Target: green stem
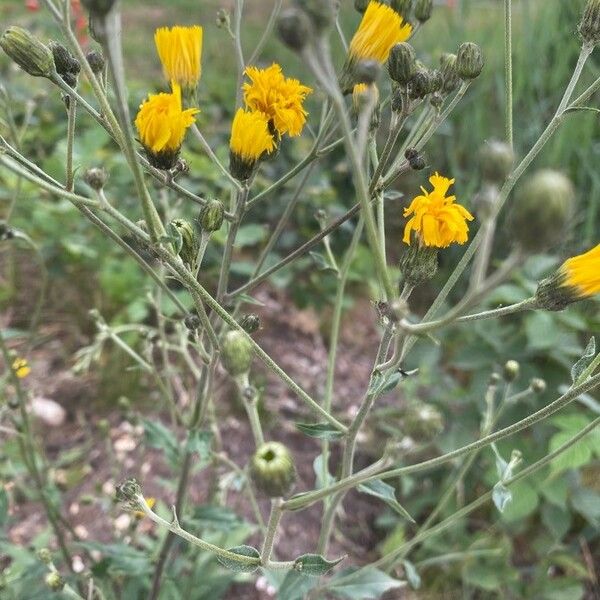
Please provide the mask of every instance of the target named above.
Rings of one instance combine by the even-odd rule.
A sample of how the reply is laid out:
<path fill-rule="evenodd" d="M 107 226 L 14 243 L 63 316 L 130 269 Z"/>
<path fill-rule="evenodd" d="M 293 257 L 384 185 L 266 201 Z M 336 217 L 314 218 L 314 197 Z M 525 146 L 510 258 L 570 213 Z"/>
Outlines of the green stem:
<path fill-rule="evenodd" d="M 513 147 L 513 82 L 512 39 L 512 0 L 504 0 L 505 26 L 505 91 L 506 125 L 506 139 L 511 148 Z"/>
<path fill-rule="evenodd" d="M 74 183 L 73 162 L 73 152 L 75 129 L 77 101 L 71 96 L 64 97 L 68 102 L 67 140 L 66 159 L 66 180 L 65 187 L 67 191 L 72 192 Z"/>
<path fill-rule="evenodd" d="M 266 567 L 268 567 L 273 549 L 275 537 L 282 513 L 282 497 L 272 499 L 271 504 L 271 510 L 261 552 L 261 564 Z"/>

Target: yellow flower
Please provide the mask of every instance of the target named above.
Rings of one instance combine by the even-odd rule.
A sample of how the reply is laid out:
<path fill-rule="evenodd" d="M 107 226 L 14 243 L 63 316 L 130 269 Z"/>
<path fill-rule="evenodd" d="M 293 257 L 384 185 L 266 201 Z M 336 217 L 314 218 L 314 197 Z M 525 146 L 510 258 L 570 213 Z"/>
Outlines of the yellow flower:
<path fill-rule="evenodd" d="M 455 196 L 445 196 L 449 188 L 455 180 L 440 176 L 437 172 L 429 179 L 434 191 L 428 192 L 422 187 L 423 195 L 415 197 L 409 207 L 404 210 L 404 217 L 412 216 L 405 226 L 403 242 L 411 244 L 411 231 L 415 231 L 421 243 L 426 246 L 444 248 L 455 242 L 463 244 L 467 241 L 469 228 L 466 222 L 473 220 L 473 216 L 462 206 L 455 203 Z"/>
<path fill-rule="evenodd" d="M 12 364 L 12 368 L 18 378 L 22 379 L 26 377 L 30 374 L 31 370 L 26 359 L 22 358 L 16 358 Z"/>
<path fill-rule="evenodd" d="M 588 297 L 600 293 L 600 244 L 583 254 L 573 257 L 565 261 L 560 270 L 564 277 L 563 286 L 573 288 L 576 294 L 581 298 Z"/>
<path fill-rule="evenodd" d="M 170 28 L 164 27 L 156 30 L 154 37 L 157 50 L 167 80 L 176 82 L 185 90 L 192 90 L 196 88 L 201 75 L 201 66 L 203 31 L 202 27 L 198 26 L 184 27 L 177 26 Z"/>
<path fill-rule="evenodd" d="M 251 175 L 259 159 L 264 155 L 271 152 L 275 147 L 275 141 L 269 129 L 269 119 L 266 114 L 256 111 L 247 111 L 241 108 L 236 113 L 232 125 L 230 143 L 230 170 L 233 176 L 242 181 L 247 180 Z"/>
<path fill-rule="evenodd" d="M 390 7 L 379 2 L 371 1 L 364 14 L 357 30 L 351 41 L 349 49 L 350 59 L 355 61 L 362 60 L 374 60 L 383 63 L 387 60 L 392 47 L 397 43 L 405 41 L 409 38 L 412 32 L 412 26 L 404 21 L 400 15 Z"/>
<path fill-rule="evenodd" d="M 302 84 L 296 79 L 284 77 L 280 66 L 275 63 L 265 69 L 260 69 L 252 66 L 246 68 L 245 73 L 251 81 L 243 84 L 245 104 L 252 110 L 261 112 L 267 115 L 280 135 L 287 133 L 291 136 L 296 136 L 301 133 L 305 123 L 307 114 L 303 107 L 303 102 L 312 89 Z"/>
<path fill-rule="evenodd" d="M 182 110 L 181 89 L 178 83 L 172 81 L 172 93 L 151 94 L 145 102 L 141 105 L 135 121 L 141 142 L 145 149 L 150 161 L 155 167 L 167 170 L 173 167 L 178 156 L 187 128 L 191 126 L 195 120 L 194 115 L 200 111 L 194 108 Z"/>
<path fill-rule="evenodd" d="M 156 500 L 154 497 L 150 497 L 145 499 L 147 506 L 151 509 L 153 508 L 156 502 Z M 144 512 L 140 510 L 141 511 L 134 511 L 134 516 L 139 519 L 141 519 L 145 517 L 145 513 Z"/>

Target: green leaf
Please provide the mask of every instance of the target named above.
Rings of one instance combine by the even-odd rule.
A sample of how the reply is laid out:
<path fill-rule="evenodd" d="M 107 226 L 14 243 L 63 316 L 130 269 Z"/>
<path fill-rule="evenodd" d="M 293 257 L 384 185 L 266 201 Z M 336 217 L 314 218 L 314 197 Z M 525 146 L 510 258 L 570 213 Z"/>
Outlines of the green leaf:
<path fill-rule="evenodd" d="M 289 570 L 277 591 L 277 600 L 304 600 L 307 596 L 308 592 L 318 584 L 319 580 L 313 577 L 308 576 L 293 570 Z"/>
<path fill-rule="evenodd" d="M 321 489 L 334 483 L 335 479 L 328 471 L 324 472 L 323 465 L 323 454 L 319 454 L 313 461 L 313 469 L 315 473 L 316 479 L 315 487 L 318 489 Z"/>
<path fill-rule="evenodd" d="M 206 459 L 210 454 L 213 436 L 212 432 L 208 430 L 195 430 L 190 432 L 186 444 L 186 451 L 193 453 L 197 453 L 202 459 Z"/>
<path fill-rule="evenodd" d="M 512 501 L 506 506 L 504 511 L 501 516 L 504 521 L 513 522 L 526 517 L 535 511 L 539 503 L 539 499 L 536 491 L 529 482 L 521 480 L 510 486 L 510 490 L 512 494 Z"/>
<path fill-rule="evenodd" d="M 512 492 L 501 482 L 499 482 L 494 485 L 492 493 L 493 502 L 498 510 L 503 513 L 507 505 L 511 502 L 512 498 Z"/>
<path fill-rule="evenodd" d="M 236 237 L 235 246 L 238 248 L 249 246 L 254 246 L 265 239 L 267 232 L 266 228 L 264 226 L 257 224 L 248 224 L 240 227 Z"/>
<path fill-rule="evenodd" d="M 260 306 L 264 306 L 266 305 L 262 302 L 247 294 L 244 293 L 237 296 L 237 300 L 243 303 L 255 305 Z"/>
<path fill-rule="evenodd" d="M 239 562 L 233 559 L 217 556 L 218 561 L 227 568 L 236 572 L 244 572 L 249 573 L 255 571 L 260 566 L 260 555 L 257 549 L 246 545 L 243 545 L 228 549 L 229 552 L 243 556 L 255 558 L 257 559 L 256 563 L 251 564 L 243 562 Z"/>
<path fill-rule="evenodd" d="M 415 566 L 409 561 L 403 558 L 402 562 L 407 579 L 411 587 L 416 590 L 420 588 L 421 584 L 421 578 Z"/>
<path fill-rule="evenodd" d="M 163 451 L 171 466 L 176 465 L 179 459 L 179 448 L 177 440 L 172 432 L 163 425 L 161 423 L 143 419 L 145 440 L 146 444 L 152 447 Z"/>
<path fill-rule="evenodd" d="M 537 350 L 546 350 L 554 347 L 558 340 L 559 331 L 551 314 L 547 312 L 541 312 L 537 311 L 527 316 L 525 320 L 525 329 L 528 342 L 529 348 Z"/>
<path fill-rule="evenodd" d="M 600 494 L 593 490 L 585 488 L 579 488 L 572 496 L 572 502 L 573 508 L 587 519 L 590 523 L 596 527 L 600 526 Z"/>
<path fill-rule="evenodd" d="M 320 439 L 324 439 L 330 441 L 334 441 L 339 439 L 345 435 L 332 425 L 328 423 L 317 423 L 313 424 L 297 423 L 295 425 L 298 430 L 308 436 Z"/>
<path fill-rule="evenodd" d="M 333 561 L 329 561 L 319 554 L 306 554 L 295 559 L 293 568 L 298 571 L 306 575 L 315 576 L 320 576 L 326 574 L 347 557 L 343 556 Z"/>
<path fill-rule="evenodd" d="M 551 464 L 551 469 L 553 473 L 561 472 L 565 470 L 577 468 L 586 464 L 592 459 L 592 450 L 586 439 L 587 438 L 583 438 L 554 459 Z M 551 437 L 548 449 L 552 452 L 565 443 L 572 439 L 573 433 L 569 431 L 560 431 Z"/>
<path fill-rule="evenodd" d="M 320 253 L 314 251 L 310 251 L 309 254 L 315 263 L 319 270 L 324 271 L 329 271 L 338 272 L 331 264 L 325 256 Z"/>
<path fill-rule="evenodd" d="M 354 570 L 347 570 L 340 573 L 337 577 L 332 579 L 328 587 L 329 591 L 339 597 L 351 600 L 377 600 L 389 590 L 405 586 L 405 582 L 393 578 L 381 571 L 371 567 L 362 569 L 353 577 Z M 340 580 L 338 584 L 337 579 Z"/>
<path fill-rule="evenodd" d="M 390 485 L 378 479 L 372 481 L 359 485 L 357 489 L 362 492 L 376 497 L 384 501 L 389 506 L 399 514 L 403 516 L 411 522 L 415 524 L 415 521 L 404 507 L 402 507 L 395 497 L 395 489 Z"/>
<path fill-rule="evenodd" d="M 377 394 L 384 382 L 384 375 L 379 371 L 377 370 L 372 373 L 369 383 L 367 391 L 367 395 L 373 396 Z"/>
<path fill-rule="evenodd" d="M 589 341 L 583 354 L 579 360 L 572 366 L 571 373 L 572 380 L 575 384 L 585 369 L 592 363 L 596 353 L 595 337 L 592 336 Z"/>
<path fill-rule="evenodd" d="M 380 389 L 378 391 L 378 395 L 382 395 L 394 389 L 398 384 L 403 377 L 402 373 L 396 371 L 391 374 L 384 382 Z"/>

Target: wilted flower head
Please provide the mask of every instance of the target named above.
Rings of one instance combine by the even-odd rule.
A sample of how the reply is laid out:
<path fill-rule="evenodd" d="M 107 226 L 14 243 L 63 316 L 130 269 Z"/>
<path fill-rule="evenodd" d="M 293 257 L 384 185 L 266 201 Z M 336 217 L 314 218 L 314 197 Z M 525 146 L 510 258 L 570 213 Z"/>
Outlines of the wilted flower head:
<path fill-rule="evenodd" d="M 201 66 L 203 31 L 202 27 L 198 26 L 185 27 L 177 26 L 170 28 L 164 27 L 156 30 L 154 38 L 158 54 L 164 69 L 165 77 L 170 81 L 174 81 L 187 91 L 195 89 L 201 76 Z"/>
<path fill-rule="evenodd" d="M 275 147 L 275 141 L 269 129 L 269 117 L 263 113 L 256 111 L 247 111 L 240 108 L 236 113 L 232 125 L 230 143 L 230 170 L 233 176 L 242 182 L 250 177 L 258 161 L 263 155 L 271 152 Z"/>
<path fill-rule="evenodd" d="M 461 205 L 455 203 L 455 196 L 445 196 L 449 188 L 455 180 L 441 176 L 436 172 L 429 180 L 434 189 L 429 193 L 422 187 L 423 194 L 414 198 L 409 207 L 404 210 L 404 217 L 412 216 L 405 226 L 403 242 L 411 245 L 411 232 L 415 231 L 419 240 L 423 245 L 444 248 L 455 242 L 463 245 L 468 239 L 468 229 L 467 221 L 473 220 L 473 216 Z"/>
<path fill-rule="evenodd" d="M 141 105 L 135 121 L 141 142 L 145 149 L 151 163 L 158 168 L 169 169 L 174 166 L 187 130 L 195 121 L 194 115 L 200 111 L 194 108 L 182 110 L 181 89 L 178 83 L 172 81 L 172 93 L 151 94 L 145 102 Z"/>
<path fill-rule="evenodd" d="M 274 62 L 269 68 L 261 69 L 253 66 L 247 67 L 245 73 L 250 80 L 243 85 L 244 95 L 244 100 L 248 108 L 265 114 L 273 124 L 278 133 L 282 135 L 286 133 L 294 137 L 301 133 L 306 121 L 307 112 L 303 107 L 303 102 L 312 89 L 302 84 L 296 79 L 285 77 L 280 66 Z"/>

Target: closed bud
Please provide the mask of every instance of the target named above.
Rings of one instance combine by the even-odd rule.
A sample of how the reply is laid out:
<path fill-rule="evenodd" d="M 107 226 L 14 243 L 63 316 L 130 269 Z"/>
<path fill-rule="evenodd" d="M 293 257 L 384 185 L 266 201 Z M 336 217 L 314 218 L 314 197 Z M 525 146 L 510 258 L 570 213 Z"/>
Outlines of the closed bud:
<path fill-rule="evenodd" d="M 489 182 L 501 184 L 511 172 L 513 168 L 514 158 L 514 153 L 510 145 L 505 142 L 497 140 L 490 140 L 483 145 L 480 151 L 480 164 L 483 178 Z"/>
<path fill-rule="evenodd" d="M 188 330 L 193 331 L 197 329 L 201 326 L 201 321 L 199 317 L 196 313 L 190 313 L 185 316 L 184 320 L 184 324 Z"/>
<path fill-rule="evenodd" d="M 170 223 L 171 228 L 177 232 L 177 244 L 179 248 L 178 254 L 186 265 L 193 267 L 196 261 L 199 249 L 199 239 L 194 225 L 190 222 L 184 219 L 173 219 Z"/>
<path fill-rule="evenodd" d="M 444 102 L 444 98 L 442 94 L 438 92 L 436 92 L 430 95 L 429 101 L 432 107 L 433 106 L 435 109 L 439 110 L 442 106 Z"/>
<path fill-rule="evenodd" d="M 202 230 L 212 232 L 219 230 L 221 228 L 224 218 L 224 208 L 222 202 L 215 199 L 209 200 L 202 210 L 199 217 L 199 223 Z"/>
<path fill-rule="evenodd" d="M 478 218 L 483 222 L 495 216 L 497 206 L 500 195 L 497 184 L 491 183 L 485 183 L 475 197 L 474 202 L 475 207 Z"/>
<path fill-rule="evenodd" d="M 380 63 L 375 60 L 364 60 L 355 65 L 353 75 L 354 73 L 355 83 L 359 84 L 363 83 L 369 85 L 375 83 L 379 75 L 381 68 Z"/>
<path fill-rule="evenodd" d="M 510 360 L 505 363 L 503 370 L 503 377 L 506 382 L 511 382 L 517 379 L 520 371 L 520 367 L 519 363 L 515 360 Z"/>
<path fill-rule="evenodd" d="M 64 586 L 65 586 L 65 582 L 62 576 L 56 571 L 52 571 L 46 575 L 45 580 L 46 585 L 53 591 L 56 592 L 63 590 Z"/>
<path fill-rule="evenodd" d="M 86 55 L 86 59 L 92 71 L 96 75 L 101 74 L 104 69 L 105 65 L 105 60 L 102 52 L 95 50 L 90 50 Z"/>
<path fill-rule="evenodd" d="M 57 41 L 51 41 L 48 46 L 53 55 L 55 67 L 58 74 L 64 77 L 69 74 L 72 78 L 76 78 L 80 71 L 80 64 L 69 51 L 69 50 Z"/>
<path fill-rule="evenodd" d="M 236 377 L 245 374 L 249 372 L 253 357 L 253 351 L 252 344 L 245 334 L 237 330 L 226 332 L 221 347 L 221 361 L 224 368 L 231 376 Z"/>
<path fill-rule="evenodd" d="M 103 16 L 107 14 L 115 4 L 116 0 L 82 0 L 82 3 L 89 11 L 91 13 L 98 16 Z"/>
<path fill-rule="evenodd" d="M 484 62 L 483 54 L 481 49 L 477 44 L 470 42 L 465 42 L 459 46 L 456 62 L 456 69 L 459 76 L 464 80 L 471 80 L 477 78 L 483 70 Z"/>
<path fill-rule="evenodd" d="M 230 15 L 228 9 L 220 8 L 217 12 L 216 23 L 217 27 L 226 29 L 230 29 Z"/>
<path fill-rule="evenodd" d="M 428 281 L 434 277 L 437 271 L 438 265 L 438 251 L 437 247 L 421 245 L 416 241 L 405 247 L 404 252 L 400 260 L 400 270 L 403 276 L 404 283 L 412 287 L 415 287 Z"/>
<path fill-rule="evenodd" d="M 370 0 L 354 0 L 354 7 L 359 13 L 363 14 L 368 6 Z"/>
<path fill-rule="evenodd" d="M 405 151 L 405 156 L 412 170 L 423 170 L 426 166 L 426 161 L 424 155 L 420 151 L 415 148 L 411 147 Z"/>
<path fill-rule="evenodd" d="M 440 68 L 443 80 L 442 91 L 443 93 L 448 94 L 452 93 L 459 86 L 460 80 L 456 68 L 456 64 L 457 58 L 455 54 L 449 53 L 443 53 L 440 58 Z"/>
<path fill-rule="evenodd" d="M 406 406 L 403 412 L 402 421 L 402 429 L 404 433 L 419 442 L 427 442 L 432 440 L 442 432 L 444 428 L 444 418 L 440 411 L 433 405 L 418 401 L 413 401 Z"/>
<path fill-rule="evenodd" d="M 47 548 L 42 548 L 37 551 L 37 556 L 40 561 L 45 564 L 49 564 L 52 562 L 52 558 L 50 550 Z"/>
<path fill-rule="evenodd" d="M 594 45 L 600 44 L 600 0 L 588 0 L 584 12 L 582 19 L 579 25 L 578 30 L 584 42 Z"/>
<path fill-rule="evenodd" d="M 500 382 L 502 378 L 499 374 L 494 372 L 490 376 L 488 380 L 488 386 L 493 387 L 497 386 Z"/>
<path fill-rule="evenodd" d="M 277 24 L 277 28 L 280 39 L 292 50 L 299 52 L 303 50 L 310 36 L 311 30 L 311 25 L 310 20 L 304 12 L 296 8 L 292 7 L 282 12 Z"/>
<path fill-rule="evenodd" d="M 391 0 L 390 3 L 391 8 L 401 15 L 404 21 L 408 22 L 409 20 L 413 4 L 413 0 Z"/>
<path fill-rule="evenodd" d="M 108 176 L 104 168 L 98 167 L 93 167 L 86 170 L 84 174 L 84 180 L 90 187 L 96 191 L 101 190 L 104 186 L 107 180 Z"/>
<path fill-rule="evenodd" d="M 542 393 L 546 390 L 546 383 L 543 379 L 539 378 L 533 378 L 530 382 L 530 389 L 535 393 L 541 394 Z"/>
<path fill-rule="evenodd" d="M 517 193 L 513 207 L 511 222 L 513 230 L 513 235 L 519 242 L 522 248 L 529 252 L 538 252 L 562 241 L 568 224 L 573 214 L 575 193 L 573 186 L 568 178 L 560 172 L 549 170 L 542 170 L 537 172 L 523 184 Z"/>
<path fill-rule="evenodd" d="M 244 316 L 240 321 L 240 325 L 247 333 L 251 334 L 259 330 L 261 325 L 260 318 L 255 313 L 251 313 Z"/>
<path fill-rule="evenodd" d="M 409 84 L 409 96 L 413 99 L 423 98 L 433 91 L 434 85 L 430 70 L 422 66 L 418 66 L 416 71 Z"/>
<path fill-rule="evenodd" d="M 415 18 L 421 23 L 423 23 L 429 20 L 432 14 L 433 6 L 433 0 L 416 0 L 414 11 Z"/>
<path fill-rule="evenodd" d="M 118 486 L 116 490 L 116 497 L 119 502 L 125 504 L 133 510 L 139 510 L 140 506 L 140 499 L 142 496 L 141 488 L 135 478 L 130 478 Z"/>
<path fill-rule="evenodd" d="M 295 3 L 307 14 L 317 31 L 322 31 L 332 26 L 335 21 L 334 5 L 332 0 L 295 0 Z"/>
<path fill-rule="evenodd" d="M 416 73 L 416 54 L 412 46 L 404 41 L 393 46 L 390 52 L 387 65 L 389 74 L 391 79 L 404 86 L 408 84 Z"/>
<path fill-rule="evenodd" d="M 0 38 L 0 46 L 9 57 L 31 76 L 50 77 L 55 73 L 54 59 L 51 50 L 43 44 L 27 30 L 17 26 L 12 26 L 4 32 Z"/>
<path fill-rule="evenodd" d="M 257 449 L 250 462 L 249 471 L 251 479 L 257 490 L 272 498 L 284 496 L 292 490 L 296 480 L 296 471 L 292 456 L 286 447 L 278 442 L 268 442 L 263 444 Z"/>

